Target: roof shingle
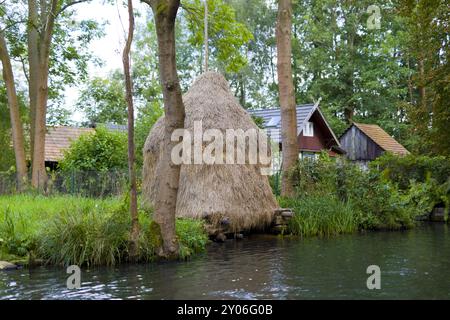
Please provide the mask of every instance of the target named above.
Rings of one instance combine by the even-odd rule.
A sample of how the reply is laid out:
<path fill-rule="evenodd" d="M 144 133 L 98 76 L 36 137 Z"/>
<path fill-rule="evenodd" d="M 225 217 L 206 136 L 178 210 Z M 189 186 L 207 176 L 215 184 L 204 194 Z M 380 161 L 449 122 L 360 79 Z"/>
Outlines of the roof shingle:
<path fill-rule="evenodd" d="M 395 154 L 404 155 L 409 154 L 409 151 L 399 143 L 379 126 L 374 124 L 370 124 L 352 123 L 371 139 L 384 150 Z"/>
<path fill-rule="evenodd" d="M 45 161 L 56 162 L 62 159 L 63 155 L 63 151 L 69 148 L 72 141 L 76 139 L 83 134 L 87 133 L 94 132 L 94 128 L 82 128 L 62 126 L 58 126 L 54 127 L 49 127 L 46 134 L 45 141 Z"/>

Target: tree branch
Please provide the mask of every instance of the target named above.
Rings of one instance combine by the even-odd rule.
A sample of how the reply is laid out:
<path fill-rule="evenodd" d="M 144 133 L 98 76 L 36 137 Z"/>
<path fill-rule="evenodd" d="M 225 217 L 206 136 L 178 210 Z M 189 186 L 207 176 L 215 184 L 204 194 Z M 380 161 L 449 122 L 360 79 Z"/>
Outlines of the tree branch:
<path fill-rule="evenodd" d="M 77 4 L 87 2 L 90 0 L 76 0 L 74 1 L 73 1 L 60 8 L 61 9 L 56 12 L 56 16 L 57 16 L 70 7 Z"/>

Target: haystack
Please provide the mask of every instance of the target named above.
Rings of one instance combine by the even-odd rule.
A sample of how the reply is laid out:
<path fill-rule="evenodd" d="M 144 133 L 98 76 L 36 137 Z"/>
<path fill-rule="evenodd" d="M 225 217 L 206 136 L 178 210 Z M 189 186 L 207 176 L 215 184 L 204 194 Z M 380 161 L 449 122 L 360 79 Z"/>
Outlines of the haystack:
<path fill-rule="evenodd" d="M 263 229 L 271 225 L 274 215 L 274 211 L 278 206 L 268 181 L 268 177 L 261 174 L 261 164 L 244 164 L 181 164 L 180 181 L 177 203 L 177 217 L 181 217 L 205 219 L 209 225 L 210 233 L 217 233 L 217 230 L 224 229 L 228 232 L 238 232 L 248 230 Z M 207 129 L 218 129 L 225 134 L 225 129 L 241 129 L 245 131 L 250 128 L 257 129 L 256 125 L 247 112 L 241 107 L 232 93 L 226 80 L 222 75 L 214 72 L 207 72 L 196 79 L 192 86 L 183 97 L 186 112 L 185 127 L 193 133 L 194 121 L 202 121 L 203 131 Z M 146 141 L 144 150 L 143 185 L 144 200 L 149 204 L 153 204 L 156 196 L 157 177 L 155 177 L 155 170 L 160 157 L 164 128 L 164 116 L 154 125 Z"/>

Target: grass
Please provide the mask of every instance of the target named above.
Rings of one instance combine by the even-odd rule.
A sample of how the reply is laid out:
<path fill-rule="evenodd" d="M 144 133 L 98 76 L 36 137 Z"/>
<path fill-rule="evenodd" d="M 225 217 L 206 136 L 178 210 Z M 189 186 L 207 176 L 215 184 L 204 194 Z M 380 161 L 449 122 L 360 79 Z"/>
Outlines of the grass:
<path fill-rule="evenodd" d="M 73 264 L 82 265 L 112 265 L 127 261 L 128 255 L 128 243 L 130 224 L 130 218 L 127 207 L 120 198 L 100 199 L 92 199 L 70 196 L 56 196 L 50 197 L 26 195 L 0 196 L 0 260 L 19 260 L 25 257 L 33 259 L 41 259 L 49 263 L 67 265 Z M 201 222 L 188 219 L 177 219 L 177 234 L 180 245 L 180 258 L 184 259 L 196 253 L 203 251 L 209 240 Z M 140 209 L 139 218 L 141 230 L 139 242 L 140 262 L 155 261 L 159 238 L 152 227 L 151 212 Z"/>
<path fill-rule="evenodd" d="M 346 233 L 352 233 L 358 230 L 358 225 L 357 216 L 350 205 L 342 202 L 332 196 L 311 196 L 307 197 L 290 199 L 286 198 L 279 198 L 280 207 L 292 208 L 295 213 L 288 226 L 288 233 L 304 237 L 315 236 L 329 236 Z"/>

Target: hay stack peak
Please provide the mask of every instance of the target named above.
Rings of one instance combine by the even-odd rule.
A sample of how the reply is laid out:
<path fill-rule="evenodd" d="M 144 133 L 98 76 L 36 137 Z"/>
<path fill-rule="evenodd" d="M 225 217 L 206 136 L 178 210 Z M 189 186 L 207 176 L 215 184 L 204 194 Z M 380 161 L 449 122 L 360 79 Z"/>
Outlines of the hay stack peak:
<path fill-rule="evenodd" d="M 181 217 L 206 219 L 210 228 L 210 233 L 215 233 L 225 225 L 228 232 L 236 232 L 245 230 L 262 229 L 270 225 L 273 219 L 274 211 L 278 206 L 272 192 L 267 176 L 261 175 L 261 164 L 181 164 L 180 181 L 177 203 L 177 216 Z M 210 129 L 217 129 L 223 132 L 228 129 L 258 129 L 254 122 L 245 110 L 241 107 L 232 93 L 226 80 L 222 75 L 214 72 L 207 72 L 197 78 L 183 98 L 186 111 L 185 128 L 192 132 L 195 121 L 201 121 L 203 130 Z M 160 157 L 163 139 L 164 127 L 164 116 L 156 122 L 147 139 L 144 150 L 143 187 L 144 198 L 147 203 L 153 204 L 156 197 L 158 178 L 155 174 L 155 170 Z"/>

